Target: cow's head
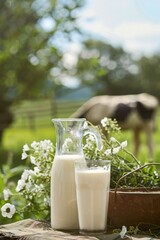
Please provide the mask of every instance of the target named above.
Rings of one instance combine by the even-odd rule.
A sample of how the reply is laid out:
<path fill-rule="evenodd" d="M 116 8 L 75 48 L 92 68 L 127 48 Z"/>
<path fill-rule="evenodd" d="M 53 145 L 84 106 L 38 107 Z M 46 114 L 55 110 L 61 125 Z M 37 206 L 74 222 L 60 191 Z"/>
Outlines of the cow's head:
<path fill-rule="evenodd" d="M 143 102 L 137 101 L 136 104 L 136 108 L 139 115 L 143 120 L 152 120 L 153 116 L 154 117 L 156 110 L 156 108 L 151 108 L 153 107 L 147 106 L 148 105 L 141 103 Z"/>

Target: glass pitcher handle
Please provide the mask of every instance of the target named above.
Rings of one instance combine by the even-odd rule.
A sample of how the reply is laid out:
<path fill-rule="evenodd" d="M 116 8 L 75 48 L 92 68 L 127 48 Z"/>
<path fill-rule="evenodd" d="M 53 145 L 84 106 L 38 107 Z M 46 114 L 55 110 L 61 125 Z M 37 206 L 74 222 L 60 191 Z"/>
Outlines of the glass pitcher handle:
<path fill-rule="evenodd" d="M 88 126 L 88 125 L 87 123 L 84 129 L 84 136 L 88 134 L 92 134 L 95 138 L 98 150 L 99 149 L 101 149 L 102 145 L 102 140 L 101 135 L 97 129 L 95 128 L 97 127 L 92 126 Z"/>

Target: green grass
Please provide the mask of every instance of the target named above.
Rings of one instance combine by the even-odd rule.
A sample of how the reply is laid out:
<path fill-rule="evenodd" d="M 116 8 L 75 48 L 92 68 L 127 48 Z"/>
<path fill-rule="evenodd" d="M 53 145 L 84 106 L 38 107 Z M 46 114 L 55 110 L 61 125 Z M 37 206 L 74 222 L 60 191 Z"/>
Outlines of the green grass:
<path fill-rule="evenodd" d="M 46 139 L 50 139 L 51 141 L 55 142 L 55 133 L 54 128 L 53 126 L 49 126 L 47 127 L 43 127 L 37 128 L 33 130 L 26 128 L 10 128 L 5 131 L 3 142 L 3 145 L 0 152 L 1 152 L 0 165 L 1 165 L 7 162 L 5 161 L 9 161 L 12 156 L 13 167 L 14 166 L 18 166 L 16 165 L 22 164 L 21 157 L 23 145 L 27 143 L 27 144 L 31 144 L 34 141 L 38 141 Z"/>
<path fill-rule="evenodd" d="M 54 126 L 51 120 L 53 117 L 50 110 L 51 102 L 47 100 L 45 101 L 39 101 L 31 102 L 27 101 L 18 106 L 14 107 L 15 117 L 15 121 L 11 127 L 6 130 L 4 134 L 3 145 L 0 151 L 0 165 L 6 162 L 9 157 L 13 156 L 13 164 L 16 165 L 20 164 L 21 155 L 23 146 L 25 143 L 29 144 L 34 141 L 44 140 L 45 139 L 49 139 L 55 143 L 55 133 Z M 66 102 L 62 103 L 59 103 L 59 109 L 54 117 L 69 117 L 75 110 L 78 106 L 82 104 L 81 102 L 77 103 Z M 160 124 L 159 119 L 160 115 L 160 111 L 159 111 L 156 124 L 157 128 L 153 135 L 155 145 L 154 152 L 154 156 L 152 160 L 156 162 L 160 162 Z M 150 161 L 147 147 L 146 146 L 146 139 L 145 134 L 142 134 L 141 137 L 142 142 L 138 156 L 139 160 L 144 163 Z M 119 139 L 120 141 L 128 140 L 128 148 L 132 153 L 134 148 L 133 144 L 132 133 L 131 131 L 123 131 Z M 27 117 L 30 112 L 33 118 Z M 49 110 L 46 109 L 49 108 Z"/>
<path fill-rule="evenodd" d="M 25 143 L 29 144 L 34 141 L 44 140 L 45 139 L 49 139 L 54 142 L 55 142 L 55 132 L 54 127 L 52 123 L 50 123 L 48 127 L 38 127 L 32 130 L 33 129 L 27 128 L 10 128 L 5 131 L 3 145 L 3 154 L 1 154 L 1 163 L 4 163 L 6 160 L 10 155 L 10 153 L 12 153 L 14 161 L 14 165 L 18 165 L 22 162 L 20 160 L 23 146 Z M 145 136 L 143 133 L 141 137 L 142 138 L 142 142 L 138 156 L 138 158 L 142 163 L 150 161 L 148 153 L 148 149 L 145 143 Z M 153 161 L 160 162 L 160 135 L 158 129 L 154 134 L 154 140 L 155 146 L 154 157 Z M 133 152 L 133 147 L 132 132 L 130 131 L 123 131 L 120 136 L 120 140 L 122 141 L 127 140 L 128 142 L 128 147 L 129 151 Z M 3 156 L 6 159 L 2 159 Z"/>
<path fill-rule="evenodd" d="M 51 127 L 40 127 L 42 128 L 37 128 L 33 130 L 25 128 L 24 129 L 22 128 L 18 129 L 18 128 L 6 130 L 4 137 L 4 145 L 3 143 L 4 148 L 13 150 L 16 149 L 21 149 L 24 144 L 26 143 L 30 143 L 33 141 L 37 141 L 45 139 L 49 139 L 53 140 L 54 138 L 54 129 Z"/>
<path fill-rule="evenodd" d="M 160 131 L 159 133 L 160 126 L 155 133 L 154 131 L 153 137 L 154 145 L 154 152 L 153 159 L 150 159 L 149 155 L 149 151 L 147 146 L 146 143 L 146 137 L 145 133 L 142 133 L 141 136 L 141 143 L 139 152 L 137 158 L 142 162 L 140 163 L 150 162 L 148 161 L 160 162 Z M 127 147 L 129 151 L 133 152 L 134 150 L 134 146 L 132 132 L 130 131 L 126 131 L 128 132 L 123 131 L 122 138 L 122 140 L 126 139 L 128 142 L 128 147 Z"/>

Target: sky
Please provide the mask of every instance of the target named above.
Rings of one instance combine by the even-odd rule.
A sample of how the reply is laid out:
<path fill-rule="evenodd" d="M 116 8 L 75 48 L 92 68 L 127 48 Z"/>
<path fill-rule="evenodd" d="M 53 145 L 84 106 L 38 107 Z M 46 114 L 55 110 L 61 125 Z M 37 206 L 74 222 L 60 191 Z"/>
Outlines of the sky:
<path fill-rule="evenodd" d="M 139 56 L 143 54 L 149 56 L 157 52 L 160 52 L 160 0 L 85 0 L 88 2 L 80 13 L 80 19 L 79 21 L 81 28 L 99 38 L 115 46 L 121 46 L 127 51 Z"/>

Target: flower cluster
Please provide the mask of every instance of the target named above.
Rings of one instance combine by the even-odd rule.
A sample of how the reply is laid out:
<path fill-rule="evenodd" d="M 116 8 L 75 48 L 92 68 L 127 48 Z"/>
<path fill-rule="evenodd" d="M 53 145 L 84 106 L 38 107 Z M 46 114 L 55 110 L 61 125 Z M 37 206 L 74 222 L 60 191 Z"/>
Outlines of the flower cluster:
<path fill-rule="evenodd" d="M 108 159 L 112 160 L 118 153 L 126 147 L 127 147 L 127 142 L 126 140 L 120 143 L 111 133 L 113 134 L 119 132 L 120 130 L 116 121 L 106 117 L 105 118 L 101 120 L 101 128 L 98 127 L 98 130 L 101 135 L 102 142 L 102 146 L 101 149 L 98 149 L 96 143 L 94 136 L 91 134 L 88 135 L 84 145 L 83 148 L 84 153 L 86 158 L 95 159 Z"/>
<path fill-rule="evenodd" d="M 14 195 L 9 189 L 4 189 L 3 193 L 5 202 L 7 202 L 1 207 L 2 216 L 10 218 L 17 212 L 23 219 L 25 211 L 31 215 L 35 215 L 37 211 L 36 204 L 38 204 L 38 211 L 42 213 L 46 219 L 49 214 L 50 202 L 49 198 L 50 192 L 50 173 L 54 155 L 55 151 L 55 147 L 50 140 L 43 140 L 45 141 L 36 142 L 34 141 L 29 147 L 26 143 L 23 147 L 22 154 L 22 160 L 29 160 L 32 167 L 31 169 L 24 169 L 20 179 L 19 179 L 15 190 L 16 194 Z M 9 203 L 8 200 L 15 202 L 13 198 L 16 195 L 20 195 L 18 196 L 21 197 L 22 206 L 17 206 L 17 210 L 15 205 Z"/>
<path fill-rule="evenodd" d="M 3 189 L 4 201 L 5 204 L 1 207 L 1 212 L 3 217 L 11 218 L 17 214 L 20 219 L 31 217 L 42 219 L 49 219 L 50 215 L 50 174 L 55 152 L 55 145 L 49 140 L 45 140 L 38 142 L 34 141 L 31 145 L 25 144 L 22 151 L 22 161 L 29 161 L 29 168 L 25 168 L 22 173 L 21 177 L 18 181 L 14 191 L 8 188 Z M 86 159 L 107 159 L 111 160 L 111 187 L 114 188 L 119 180 L 124 175 L 134 171 L 133 178 L 126 179 L 120 184 L 130 186 L 136 186 L 140 183 L 146 186 L 152 182 L 154 184 L 160 184 L 159 175 L 153 166 L 147 170 L 144 170 L 140 163 L 135 157 L 135 156 L 126 150 L 127 144 L 126 140 L 121 142 L 116 139 L 114 134 L 119 133 L 120 129 L 116 121 L 105 117 L 101 122 L 101 126 L 94 126 L 100 133 L 102 141 L 102 145 L 100 149 L 97 146 L 94 136 L 90 134 L 84 135 L 83 150 Z M 65 147 L 66 151 L 73 146 L 73 142 L 66 138 Z M 136 170 L 140 168 L 140 173 Z"/>

